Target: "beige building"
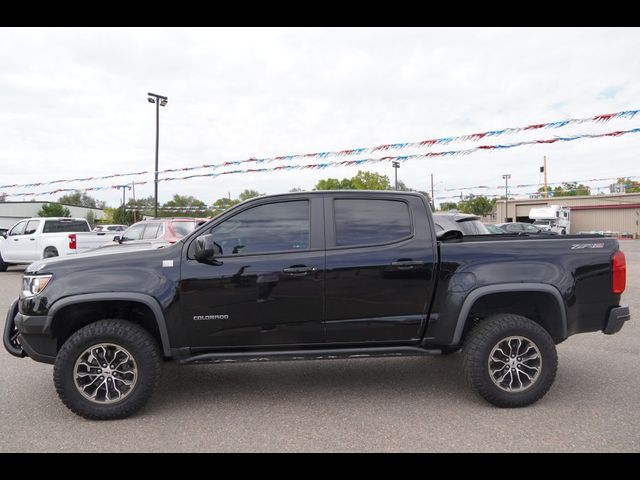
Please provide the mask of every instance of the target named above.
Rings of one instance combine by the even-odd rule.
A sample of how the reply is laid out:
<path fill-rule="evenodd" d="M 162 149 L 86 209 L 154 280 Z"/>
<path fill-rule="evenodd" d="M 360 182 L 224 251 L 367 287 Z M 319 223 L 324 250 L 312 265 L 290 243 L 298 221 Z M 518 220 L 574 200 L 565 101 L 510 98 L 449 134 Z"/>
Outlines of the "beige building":
<path fill-rule="evenodd" d="M 533 199 L 509 199 L 506 213 L 505 210 L 505 200 L 497 201 L 496 223 L 501 223 L 507 221 L 520 221 L 529 222 L 529 213 L 532 208 L 540 208 L 558 204 L 571 209 L 569 233 L 573 234 L 583 231 L 608 231 L 631 235 L 640 239 L 640 193 L 628 193 L 626 194 L 616 194 L 581 196 L 539 198 Z"/>
<path fill-rule="evenodd" d="M 25 201 L 10 201 L 6 202 L 0 202 L 0 229 L 8 229 L 22 219 L 38 216 L 38 212 L 44 204 L 51 203 L 57 203 L 59 202 Z M 102 209 L 83 207 L 63 204 L 70 212 L 71 217 L 80 218 L 86 218 L 89 211 L 93 212 L 96 219 L 101 219 L 104 214 Z"/>

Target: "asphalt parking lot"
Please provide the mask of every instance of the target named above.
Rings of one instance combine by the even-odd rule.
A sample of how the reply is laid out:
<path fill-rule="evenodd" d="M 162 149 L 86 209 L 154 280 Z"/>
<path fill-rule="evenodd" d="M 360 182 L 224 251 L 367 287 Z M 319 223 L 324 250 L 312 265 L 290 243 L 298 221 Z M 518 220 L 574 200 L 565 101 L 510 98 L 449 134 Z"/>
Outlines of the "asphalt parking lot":
<path fill-rule="evenodd" d="M 404 451 L 545 452 L 640 451 L 640 378 L 637 373 L 640 360 L 640 241 L 620 241 L 627 258 L 628 279 L 623 301 L 631 307 L 632 319 L 618 334 L 611 336 L 596 333 L 574 336 L 559 346 L 559 372 L 551 391 L 539 403 L 523 409 L 505 410 L 490 406 L 467 388 L 462 375 L 460 355 L 441 357 L 290 362 L 182 367 L 166 362 L 161 383 L 150 403 L 134 417 L 121 421 L 93 422 L 77 417 L 61 404 L 52 385 L 52 366 L 10 356 L 3 348 L 0 357 L 0 451 L 158 452 L 171 451 Z M 0 275 L 0 309 L 2 317 L 19 291 L 22 269 L 15 267 Z"/>

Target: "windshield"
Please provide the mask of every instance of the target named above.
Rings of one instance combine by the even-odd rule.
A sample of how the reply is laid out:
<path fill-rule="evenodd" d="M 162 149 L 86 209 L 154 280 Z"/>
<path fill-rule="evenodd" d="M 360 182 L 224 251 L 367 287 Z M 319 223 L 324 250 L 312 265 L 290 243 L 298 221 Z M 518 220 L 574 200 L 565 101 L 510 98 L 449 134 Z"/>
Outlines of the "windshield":
<path fill-rule="evenodd" d="M 550 225 L 551 221 L 549 220 L 536 220 L 535 222 L 534 220 L 534 225 Z"/>
<path fill-rule="evenodd" d="M 195 222 L 185 221 L 179 221 L 181 222 L 173 221 L 172 226 L 177 236 L 181 238 L 185 236 L 194 231 L 196 226 Z"/>
<path fill-rule="evenodd" d="M 485 235 L 490 233 L 486 227 L 478 220 L 460 220 L 456 222 L 463 234 L 468 235 Z"/>

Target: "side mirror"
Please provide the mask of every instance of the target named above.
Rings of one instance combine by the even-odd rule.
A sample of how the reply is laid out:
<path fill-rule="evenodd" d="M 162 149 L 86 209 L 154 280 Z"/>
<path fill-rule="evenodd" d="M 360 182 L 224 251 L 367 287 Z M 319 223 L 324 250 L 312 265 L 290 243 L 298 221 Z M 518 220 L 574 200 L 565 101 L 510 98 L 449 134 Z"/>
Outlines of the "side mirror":
<path fill-rule="evenodd" d="M 113 237 L 113 241 L 116 242 L 121 243 L 121 236 L 119 235 L 117 235 Z"/>
<path fill-rule="evenodd" d="M 196 260 L 201 261 L 213 260 L 214 256 L 216 252 L 215 243 L 212 234 L 206 234 L 198 237 L 195 241 L 195 249 L 194 256 Z"/>

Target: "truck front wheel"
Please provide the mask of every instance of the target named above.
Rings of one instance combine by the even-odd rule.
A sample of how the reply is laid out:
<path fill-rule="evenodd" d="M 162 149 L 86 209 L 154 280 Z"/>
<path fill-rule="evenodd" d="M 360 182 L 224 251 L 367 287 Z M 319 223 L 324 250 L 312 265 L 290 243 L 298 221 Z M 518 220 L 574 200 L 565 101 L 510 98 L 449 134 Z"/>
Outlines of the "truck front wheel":
<path fill-rule="evenodd" d="M 487 401 L 499 407 L 513 408 L 527 406 L 542 398 L 550 388 L 555 378 L 557 367 L 557 354 L 554 342 L 548 332 L 538 324 L 528 318 L 511 314 L 500 314 L 488 317 L 470 332 L 465 344 L 465 372 L 468 383 Z"/>
<path fill-rule="evenodd" d="M 73 334 L 64 344 L 57 355 L 54 367 L 54 381 L 57 392 L 64 404 L 75 413 L 88 419 L 101 420 L 115 419 L 128 417 L 144 406 L 151 396 L 159 380 L 161 365 L 161 356 L 156 342 L 149 332 L 138 325 L 124 320 L 104 320 L 87 325 Z"/>
<path fill-rule="evenodd" d="M 5 272 L 8 268 L 8 264 L 5 263 L 0 253 L 0 272 Z"/>

